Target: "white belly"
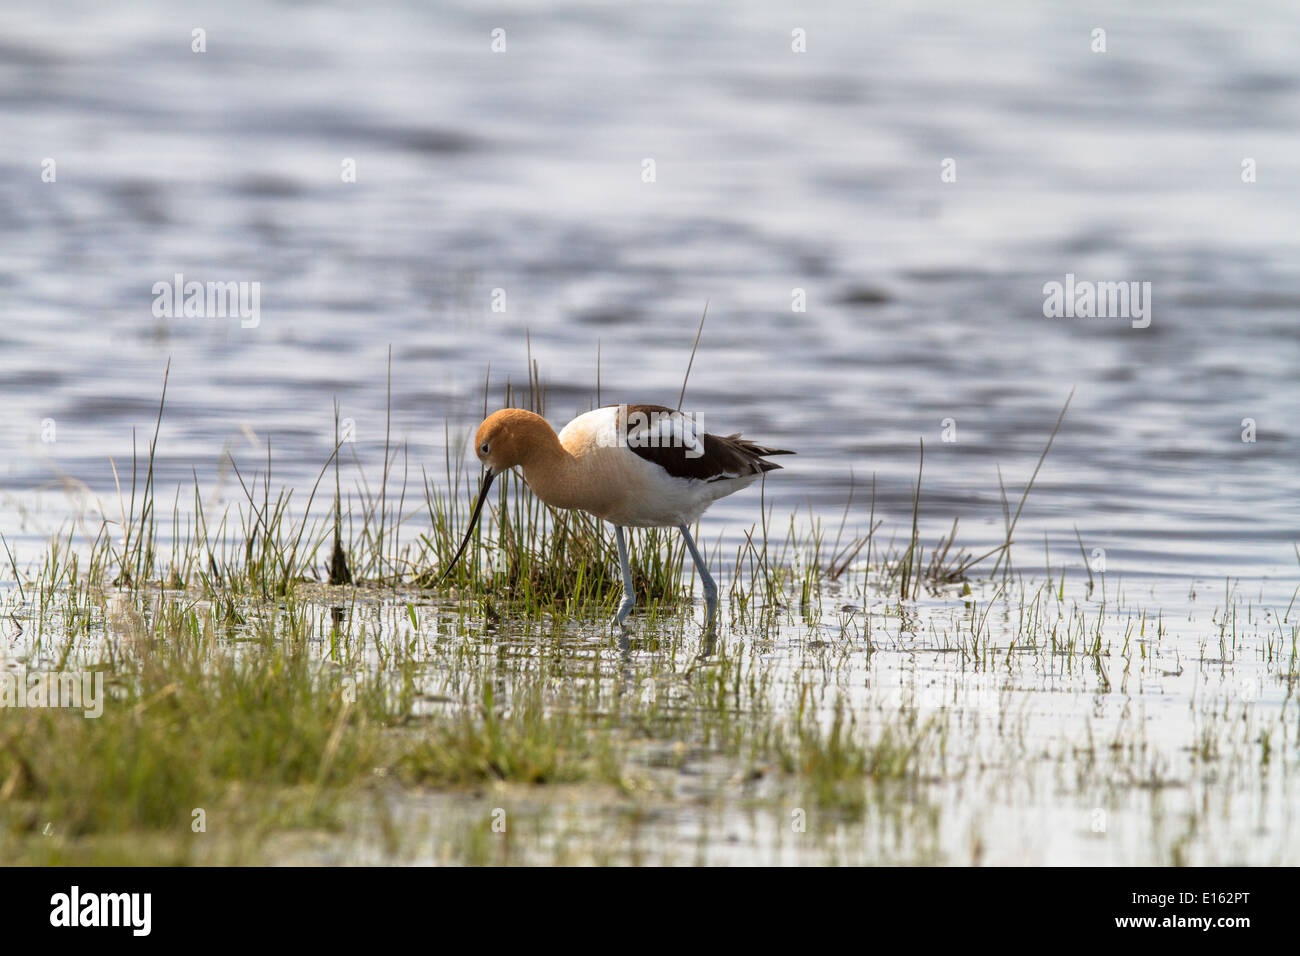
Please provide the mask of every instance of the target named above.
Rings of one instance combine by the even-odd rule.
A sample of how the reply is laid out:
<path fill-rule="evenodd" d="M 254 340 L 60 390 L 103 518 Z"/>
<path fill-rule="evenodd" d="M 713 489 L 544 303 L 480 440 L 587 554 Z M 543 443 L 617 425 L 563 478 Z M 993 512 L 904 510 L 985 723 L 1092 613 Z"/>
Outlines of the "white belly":
<path fill-rule="evenodd" d="M 559 434 L 560 443 L 579 462 L 569 494 L 561 496 L 556 506 L 577 508 L 616 524 L 631 527 L 670 527 L 693 524 L 713 502 L 751 484 L 757 476 L 709 481 L 673 477 L 657 465 L 641 457 L 619 440 L 617 408 L 600 408 L 575 418 Z"/>

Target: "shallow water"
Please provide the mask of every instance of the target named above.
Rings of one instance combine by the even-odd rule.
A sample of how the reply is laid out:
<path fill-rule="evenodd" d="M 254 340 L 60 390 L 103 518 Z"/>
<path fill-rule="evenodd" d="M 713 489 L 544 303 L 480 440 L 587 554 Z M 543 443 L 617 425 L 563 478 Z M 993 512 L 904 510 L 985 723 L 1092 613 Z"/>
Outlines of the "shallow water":
<path fill-rule="evenodd" d="M 31 546 L 75 509 L 59 482 L 82 481 L 116 514 L 110 459 L 128 461 L 132 428 L 146 441 L 169 357 L 173 368 L 159 450 L 163 489 L 197 472 L 206 490 L 235 501 L 216 477 L 225 447 L 253 468 L 271 440 L 279 481 L 309 487 L 333 443 L 332 400 L 356 423 L 354 451 L 373 475 L 383 457 L 386 349 L 393 346 L 392 437 L 408 444 L 411 466 L 441 477 L 447 420 L 457 449 L 481 413 L 483 381 L 524 383 L 529 336 L 557 425 L 594 402 L 599 343 L 602 400 L 675 401 L 702 305 L 710 312 L 685 404 L 713 427 L 799 450 L 766 490 L 779 513 L 808 504 L 834 516 L 855 473 L 863 527 L 871 475 L 887 532 L 907 527 L 919 438 L 927 440 L 921 514 L 930 541 L 956 516 L 971 547 L 997 544 L 1003 531 L 997 465 L 1015 502 L 1071 387 L 1078 392 L 1018 528 L 1020 566 L 1042 565 L 1044 533 L 1061 560 L 1078 553 L 1073 527 L 1123 575 L 1295 575 L 1300 273 L 1297 256 L 1300 77 L 1292 55 L 1300 28 L 1286 4 L 1258 4 L 1248 20 L 1226 7 L 1096 5 L 1087 14 L 995 3 L 971 11 L 912 4 L 863 11 L 850 4 L 816 4 L 795 16 L 715 4 L 653 12 L 600 6 L 502 12 L 490 23 L 474 7 L 234 4 L 192 7 L 54 4 L 0 11 L 0 390 L 0 512 L 8 539 Z M 1152 324 L 1143 330 L 1117 319 L 1044 319 L 1042 286 L 1069 273 L 1081 279 L 1152 282 Z M 180 273 L 192 280 L 261 282 L 261 320 L 153 317 L 153 284 Z M 757 518 L 754 493 L 718 505 L 708 531 L 736 537 Z M 1108 53 L 1090 52 L 1090 30 L 1108 25 Z M 490 53 L 490 28 L 506 28 L 507 52 Z M 792 28 L 807 29 L 808 53 L 790 52 Z M 207 53 L 190 52 L 192 27 L 207 29 Z M 1242 157 L 1257 159 L 1258 182 L 1241 183 Z M 957 159 L 957 182 L 939 181 L 944 157 Z M 343 159 L 357 160 L 357 183 L 340 182 Z M 44 157 L 56 159 L 57 182 L 40 181 Z M 656 159 L 657 182 L 640 181 L 644 157 Z M 807 312 L 791 312 L 793 288 L 806 290 Z M 1242 442 L 1243 418 L 1257 422 L 1257 442 Z M 492 312 L 493 289 L 505 290 L 505 312 Z"/>
<path fill-rule="evenodd" d="M 1014 587 L 1000 595 L 990 586 L 972 600 L 936 597 L 900 607 L 871 592 L 755 619 L 729 620 L 716 644 L 706 641 L 691 622 L 637 623 L 618 641 L 593 620 L 482 622 L 463 618 L 452 603 L 417 592 L 333 592 L 337 607 L 311 602 L 296 607 L 327 690 L 339 681 L 413 684 L 408 735 L 425 734 L 421 718 L 457 713 L 486 681 L 503 716 L 540 691 L 622 754 L 618 787 L 603 779 L 535 785 L 492 782 L 438 789 L 398 785 L 388 768 L 343 806 L 335 828 L 284 828 L 243 863 L 556 863 L 1166 865 L 1293 865 L 1300 857 L 1295 744 L 1300 740 L 1295 625 L 1243 593 L 1189 595 L 1180 615 L 1143 613 L 1141 595 Z M 897 740 L 915 749 L 906 776 L 842 780 L 830 801 L 820 798 L 814 776 L 793 774 L 769 757 L 726 752 L 730 721 L 754 727 L 744 739 L 755 743 L 797 710 L 828 727 L 838 701 L 851 711 L 855 734 L 871 741 L 907 725 Z M 96 665 L 106 651 L 148 644 L 129 600 L 112 601 L 88 638 L 64 644 L 59 617 L 25 618 L 27 629 L 0 649 L 4 668 L 51 669 L 68 646 L 67 670 Z M 213 841 L 179 841 L 195 862 L 223 860 L 241 841 L 221 836 Z M 278 631 L 288 624 L 275 609 L 252 604 L 248 627 Z M 210 645 L 215 654 L 239 647 L 234 632 Z M 158 614 L 154 596 L 145 595 L 146 619 Z"/>

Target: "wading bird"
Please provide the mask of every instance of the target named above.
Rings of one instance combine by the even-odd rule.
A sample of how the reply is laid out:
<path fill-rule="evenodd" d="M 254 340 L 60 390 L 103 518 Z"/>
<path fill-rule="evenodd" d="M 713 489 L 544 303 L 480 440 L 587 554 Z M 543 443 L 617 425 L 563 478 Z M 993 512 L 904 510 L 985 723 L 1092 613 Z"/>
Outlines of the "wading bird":
<path fill-rule="evenodd" d="M 442 577 L 450 573 L 470 542 L 493 479 L 502 472 L 518 466 L 527 485 L 544 503 L 556 508 L 583 511 L 613 524 L 623 583 L 623 598 L 612 624 L 622 626 L 635 604 L 624 527 L 678 527 L 701 579 L 706 609 L 706 628 L 713 624 L 717 603 L 717 587 L 688 529 L 714 501 L 747 487 L 765 472 L 781 467 L 764 457 L 794 452 L 757 445 L 736 435 L 720 436 L 703 433 L 691 417 L 660 405 L 620 405 L 599 408 L 573 419 L 558 435 L 542 416 L 520 409 L 504 409 L 489 416 L 476 431 L 475 453 L 486 468 L 466 535 Z"/>

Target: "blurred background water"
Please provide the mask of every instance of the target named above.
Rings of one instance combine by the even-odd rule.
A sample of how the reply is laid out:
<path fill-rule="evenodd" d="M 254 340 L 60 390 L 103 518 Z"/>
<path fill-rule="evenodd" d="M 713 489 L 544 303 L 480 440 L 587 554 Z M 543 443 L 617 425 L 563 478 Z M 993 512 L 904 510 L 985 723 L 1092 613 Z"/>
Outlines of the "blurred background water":
<path fill-rule="evenodd" d="M 1300 15 L 1292 4 L 780 4 L 233 3 L 5 4 L 0 19 L 0 531 L 25 556 L 83 506 L 66 479 L 84 483 L 111 519 L 118 512 L 110 461 L 129 462 L 133 427 L 146 444 L 169 358 L 172 373 L 159 445 L 160 488 L 198 479 L 212 493 L 225 449 L 257 468 L 271 439 L 276 481 L 307 491 L 333 445 L 333 399 L 356 424 L 354 450 L 373 478 L 383 459 L 386 363 L 392 346 L 392 439 L 408 443 L 411 474 L 442 475 L 447 433 L 461 449 L 481 415 L 486 376 L 498 405 L 506 382 L 525 383 L 528 338 L 556 425 L 593 405 L 599 356 L 602 400 L 675 403 L 702 307 L 710 306 L 685 405 L 713 429 L 799 450 L 766 487 L 777 515 L 810 507 L 835 523 L 855 473 L 858 499 L 850 524 L 865 529 L 872 475 L 885 533 L 907 534 L 919 438 L 927 442 L 922 510 L 926 546 L 959 515 L 961 541 L 980 550 L 1002 538 L 999 464 L 1014 504 L 1071 388 L 1078 391 L 1017 530 L 1019 566 L 1041 565 L 1046 534 L 1055 562 L 1080 562 L 1073 529 L 1105 552 L 1108 572 L 1172 582 L 1242 575 L 1289 595 L 1297 573 L 1300 325 Z M 1043 286 L 1070 273 L 1086 280 L 1152 282 L 1152 323 L 1043 317 Z M 154 317 L 154 283 L 185 280 L 261 283 L 260 319 Z M 707 518 L 706 539 L 737 538 L 759 518 L 755 491 L 721 502 Z M 191 51 L 193 29 L 206 30 L 206 53 Z M 1094 28 L 1106 30 L 1106 53 L 1092 52 Z M 1243 160 L 1254 159 L 1258 181 L 1242 182 Z M 1257 441 L 1242 442 L 1245 418 L 1256 422 Z M 793 30 L 805 31 L 807 52 L 793 52 Z"/>

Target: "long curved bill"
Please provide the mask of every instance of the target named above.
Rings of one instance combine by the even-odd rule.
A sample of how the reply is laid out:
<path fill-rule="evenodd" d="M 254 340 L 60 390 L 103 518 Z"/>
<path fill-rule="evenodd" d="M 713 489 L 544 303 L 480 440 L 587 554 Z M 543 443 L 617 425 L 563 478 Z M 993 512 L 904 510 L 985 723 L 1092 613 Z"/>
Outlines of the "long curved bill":
<path fill-rule="evenodd" d="M 435 586 L 441 585 L 453 569 L 465 551 L 473 535 L 478 522 L 490 487 L 495 477 L 493 470 L 489 467 L 485 472 L 476 504 L 473 509 L 465 537 Z"/>

